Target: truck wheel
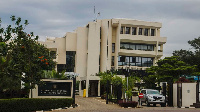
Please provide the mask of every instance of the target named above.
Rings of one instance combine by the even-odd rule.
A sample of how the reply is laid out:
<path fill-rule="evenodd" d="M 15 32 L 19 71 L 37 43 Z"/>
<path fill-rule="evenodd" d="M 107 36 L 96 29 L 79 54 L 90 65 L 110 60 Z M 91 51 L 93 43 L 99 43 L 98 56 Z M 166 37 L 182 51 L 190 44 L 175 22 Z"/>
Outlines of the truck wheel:
<path fill-rule="evenodd" d="M 166 104 L 161 104 L 161 107 L 166 107 Z"/>

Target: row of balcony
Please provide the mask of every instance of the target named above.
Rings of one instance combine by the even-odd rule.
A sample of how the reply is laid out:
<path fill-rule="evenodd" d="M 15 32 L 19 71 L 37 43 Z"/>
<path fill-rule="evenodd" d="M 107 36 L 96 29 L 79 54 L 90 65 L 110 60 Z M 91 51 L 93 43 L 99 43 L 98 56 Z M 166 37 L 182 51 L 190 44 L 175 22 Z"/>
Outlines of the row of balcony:
<path fill-rule="evenodd" d="M 157 44 L 158 41 L 158 44 L 165 44 L 167 40 L 167 38 L 165 37 L 154 36 L 150 36 L 146 37 L 148 36 L 136 35 L 129 35 L 123 34 L 125 35 L 121 34 L 119 36 L 120 42 L 125 42 L 138 43 L 142 43 L 153 44 Z"/>
<path fill-rule="evenodd" d="M 120 49 L 119 51 L 119 55 L 123 55 L 136 56 L 151 57 L 155 57 L 156 56 L 160 57 L 164 55 L 163 54 L 162 50 L 158 50 L 158 52 L 153 51 L 139 50 L 124 49 Z"/>

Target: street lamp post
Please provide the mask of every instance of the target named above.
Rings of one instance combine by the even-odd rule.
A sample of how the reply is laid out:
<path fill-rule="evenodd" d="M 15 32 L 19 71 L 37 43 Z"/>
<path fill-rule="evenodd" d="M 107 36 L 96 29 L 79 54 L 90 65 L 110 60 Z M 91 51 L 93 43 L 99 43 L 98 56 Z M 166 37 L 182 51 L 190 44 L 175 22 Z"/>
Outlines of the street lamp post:
<path fill-rule="evenodd" d="M 129 69 L 126 64 L 126 68 L 127 74 L 126 72 L 127 82 L 127 92 L 128 90 L 128 79 L 130 66 L 129 62 L 126 60 L 127 64 L 129 64 Z M 127 97 L 129 96 L 126 96 L 126 103 L 127 101 Z M 125 94 L 126 94 L 126 93 L 125 92 Z"/>

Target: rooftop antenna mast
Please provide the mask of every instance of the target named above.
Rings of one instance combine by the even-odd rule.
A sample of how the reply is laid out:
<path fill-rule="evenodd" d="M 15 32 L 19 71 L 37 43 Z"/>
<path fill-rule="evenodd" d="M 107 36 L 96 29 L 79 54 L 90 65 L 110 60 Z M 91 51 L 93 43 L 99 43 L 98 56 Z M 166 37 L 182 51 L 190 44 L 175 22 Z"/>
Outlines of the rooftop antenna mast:
<path fill-rule="evenodd" d="M 100 13 L 99 11 L 96 15 L 95 9 L 95 5 L 94 7 L 94 12 L 95 18 L 96 19 L 92 20 L 97 22 L 97 17 L 101 16 L 100 15 Z"/>

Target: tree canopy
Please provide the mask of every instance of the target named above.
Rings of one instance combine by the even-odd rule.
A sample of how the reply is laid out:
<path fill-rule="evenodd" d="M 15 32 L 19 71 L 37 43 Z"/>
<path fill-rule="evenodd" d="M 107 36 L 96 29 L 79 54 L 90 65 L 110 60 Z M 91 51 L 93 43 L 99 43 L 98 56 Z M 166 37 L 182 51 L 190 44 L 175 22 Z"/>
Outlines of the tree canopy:
<path fill-rule="evenodd" d="M 200 37 L 197 38 L 193 39 L 195 40 L 189 40 L 188 43 L 193 48 L 190 50 L 186 50 L 180 49 L 182 50 L 176 50 L 173 52 L 173 56 L 178 56 L 180 59 L 181 60 L 188 64 L 193 65 L 197 65 L 197 72 L 200 72 Z"/>
<path fill-rule="evenodd" d="M 147 68 L 147 72 L 149 75 L 149 79 L 153 79 L 156 82 L 167 82 L 171 80 L 178 80 L 181 75 L 189 75 L 196 71 L 196 65 L 194 65 L 192 66 L 180 60 L 179 57 L 175 56 L 171 56 L 173 57 L 165 57 L 165 58 L 160 60 L 157 62 L 157 66 L 153 66 L 149 68 Z"/>
<path fill-rule="evenodd" d="M 39 84 L 41 77 L 42 70 L 50 70 L 54 69 L 55 65 L 55 63 L 52 58 L 49 54 L 50 51 L 46 48 L 45 47 L 45 46 L 38 43 L 38 36 L 35 36 L 33 32 L 27 33 L 25 31 L 25 27 L 29 24 L 27 19 L 22 24 L 22 20 L 20 17 L 16 18 L 15 16 L 10 16 L 11 20 L 13 23 L 13 25 L 7 25 L 7 27 L 6 28 L 2 27 L 1 20 L 0 18 L 0 90 L 7 90 L 11 88 L 16 86 L 14 82 L 18 83 L 19 87 L 15 89 L 19 89 L 21 85 L 20 81 L 21 81 L 25 82 L 25 86 L 27 89 L 34 88 L 34 84 Z M 11 83 L 12 84 L 13 83 L 13 85 L 9 85 Z M 4 85 L 8 85 L 8 86 L 2 86 Z"/>

